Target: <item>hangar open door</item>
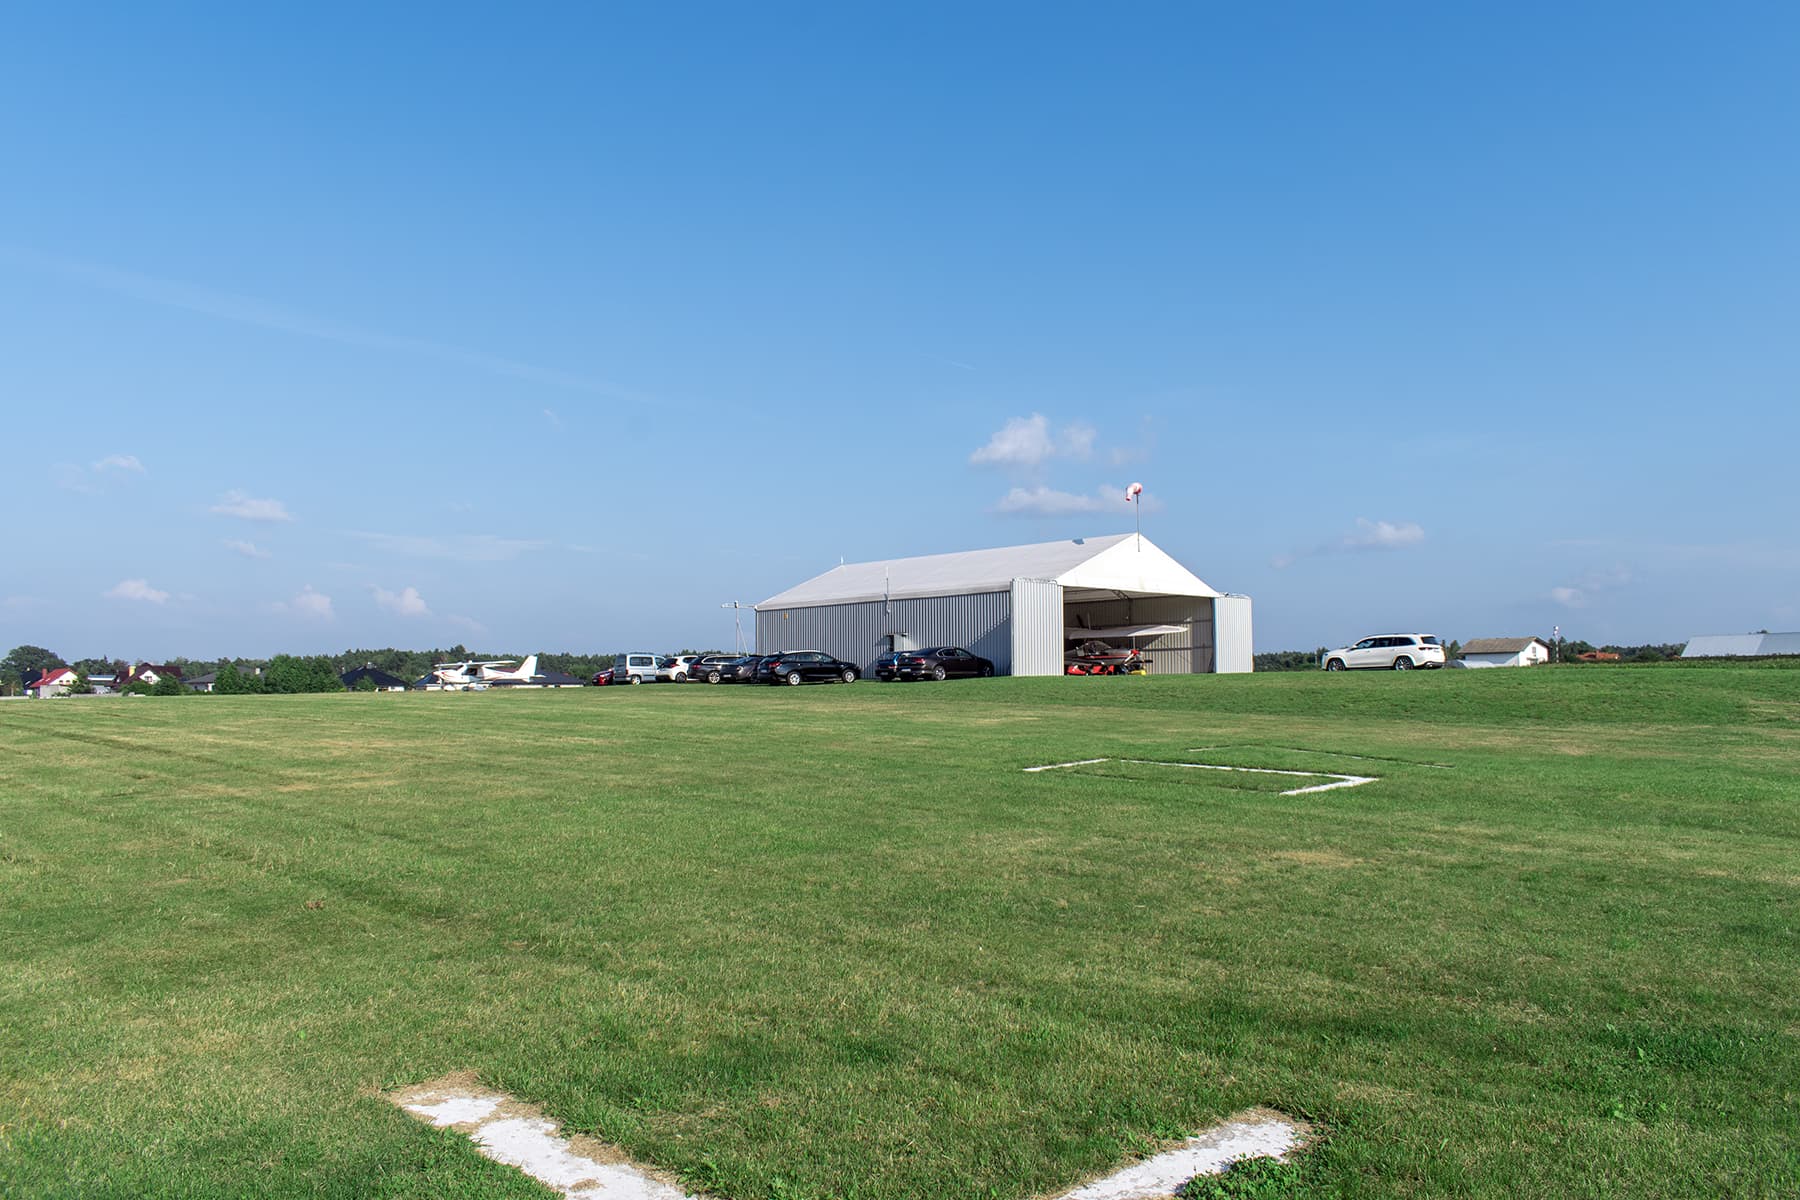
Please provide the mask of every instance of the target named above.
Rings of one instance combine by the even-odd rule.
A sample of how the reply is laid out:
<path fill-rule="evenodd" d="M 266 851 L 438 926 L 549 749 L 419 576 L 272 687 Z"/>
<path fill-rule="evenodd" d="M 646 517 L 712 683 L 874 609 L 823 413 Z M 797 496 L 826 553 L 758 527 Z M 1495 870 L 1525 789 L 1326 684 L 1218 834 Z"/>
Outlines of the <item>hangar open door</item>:
<path fill-rule="evenodd" d="M 1120 651 L 1139 650 L 1149 674 L 1209 673 L 1218 669 L 1214 623 L 1214 600 L 1209 597 L 1154 595 L 1065 589 L 1063 629 L 1065 656 L 1095 642 Z"/>

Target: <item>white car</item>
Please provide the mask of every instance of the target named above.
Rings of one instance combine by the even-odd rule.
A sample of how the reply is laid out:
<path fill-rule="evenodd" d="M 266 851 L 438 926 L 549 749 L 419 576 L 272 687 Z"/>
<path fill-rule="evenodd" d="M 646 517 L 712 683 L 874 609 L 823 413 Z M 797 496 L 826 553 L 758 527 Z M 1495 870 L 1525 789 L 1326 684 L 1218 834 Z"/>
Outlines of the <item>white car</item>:
<path fill-rule="evenodd" d="M 1404 670 L 1419 668 L 1442 668 L 1447 660 L 1442 641 L 1434 635 L 1411 634 L 1391 634 L 1367 637 L 1350 646 L 1326 651 L 1321 658 L 1321 666 L 1328 671 L 1340 671 L 1350 669 L 1381 669 Z"/>
<path fill-rule="evenodd" d="M 696 654 L 681 654 L 665 657 L 659 661 L 656 674 L 658 681 L 681 683 L 688 680 L 691 666 L 703 656 Z"/>

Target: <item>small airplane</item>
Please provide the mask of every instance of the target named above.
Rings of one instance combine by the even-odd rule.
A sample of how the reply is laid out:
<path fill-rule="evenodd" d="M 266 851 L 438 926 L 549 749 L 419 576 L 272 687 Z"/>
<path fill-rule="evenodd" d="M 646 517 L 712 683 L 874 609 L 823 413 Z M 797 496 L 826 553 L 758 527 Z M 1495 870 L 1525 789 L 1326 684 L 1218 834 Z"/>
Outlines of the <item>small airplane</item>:
<path fill-rule="evenodd" d="M 435 664 L 432 673 L 442 690 L 484 690 L 496 684 L 514 684 L 527 682 L 538 673 L 538 656 L 534 654 L 527 657 L 515 667 L 514 660 L 468 660 L 460 662 Z"/>

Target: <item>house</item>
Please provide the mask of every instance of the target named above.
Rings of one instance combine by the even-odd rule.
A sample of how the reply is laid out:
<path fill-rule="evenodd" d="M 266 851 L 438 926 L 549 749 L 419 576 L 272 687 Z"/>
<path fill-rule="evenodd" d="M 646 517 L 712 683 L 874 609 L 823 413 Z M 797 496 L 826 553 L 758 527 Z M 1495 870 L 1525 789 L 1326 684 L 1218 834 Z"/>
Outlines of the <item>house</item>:
<path fill-rule="evenodd" d="M 1551 651 L 1549 644 L 1540 637 L 1524 638 L 1474 638 L 1462 647 L 1461 660 L 1466 667 L 1508 667 L 1541 665 L 1550 661 Z"/>
<path fill-rule="evenodd" d="M 762 653 L 803 648 L 824 651 L 871 674 L 876 658 L 884 652 L 954 644 L 991 661 L 1002 675 L 1061 675 L 1069 647 L 1094 639 L 1142 646 L 1157 673 L 1251 672 L 1251 599 L 1217 591 L 1147 539 L 1133 533 L 842 565 L 756 604 L 756 644 Z"/>
<path fill-rule="evenodd" d="M 65 667 L 53 667 L 45 670 L 33 681 L 26 685 L 25 690 L 28 694 L 36 698 L 48 698 L 67 694 L 77 681 L 77 677 L 74 671 Z"/>
<path fill-rule="evenodd" d="M 126 683 L 141 682 L 153 687 L 165 677 L 172 677 L 179 681 L 182 677 L 179 669 L 171 666 L 146 662 L 138 665 L 129 674 Z"/>
<path fill-rule="evenodd" d="M 88 682 L 96 695 L 110 695 L 116 693 L 121 685 L 118 677 L 113 674 L 96 674 L 88 676 Z"/>
<path fill-rule="evenodd" d="M 214 671 L 183 679 L 184 686 L 195 692 L 202 693 L 211 693 L 214 689 L 218 672 Z"/>
<path fill-rule="evenodd" d="M 339 678 L 347 690 L 355 690 L 365 677 L 372 681 L 378 691 L 407 691 L 409 686 L 405 680 L 373 666 L 373 663 L 342 673 Z"/>

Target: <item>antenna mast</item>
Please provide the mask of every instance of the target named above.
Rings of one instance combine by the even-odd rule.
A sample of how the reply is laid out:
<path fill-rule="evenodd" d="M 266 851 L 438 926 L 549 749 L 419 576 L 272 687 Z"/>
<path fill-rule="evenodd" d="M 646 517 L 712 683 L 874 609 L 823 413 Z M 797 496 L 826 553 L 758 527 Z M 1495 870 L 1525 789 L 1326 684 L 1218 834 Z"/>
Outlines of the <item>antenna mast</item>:
<path fill-rule="evenodd" d="M 738 602 L 732 601 L 719 605 L 723 609 L 734 609 L 735 639 L 735 652 L 741 657 L 744 653 L 744 642 L 741 621 L 741 611 L 745 606 Z"/>

